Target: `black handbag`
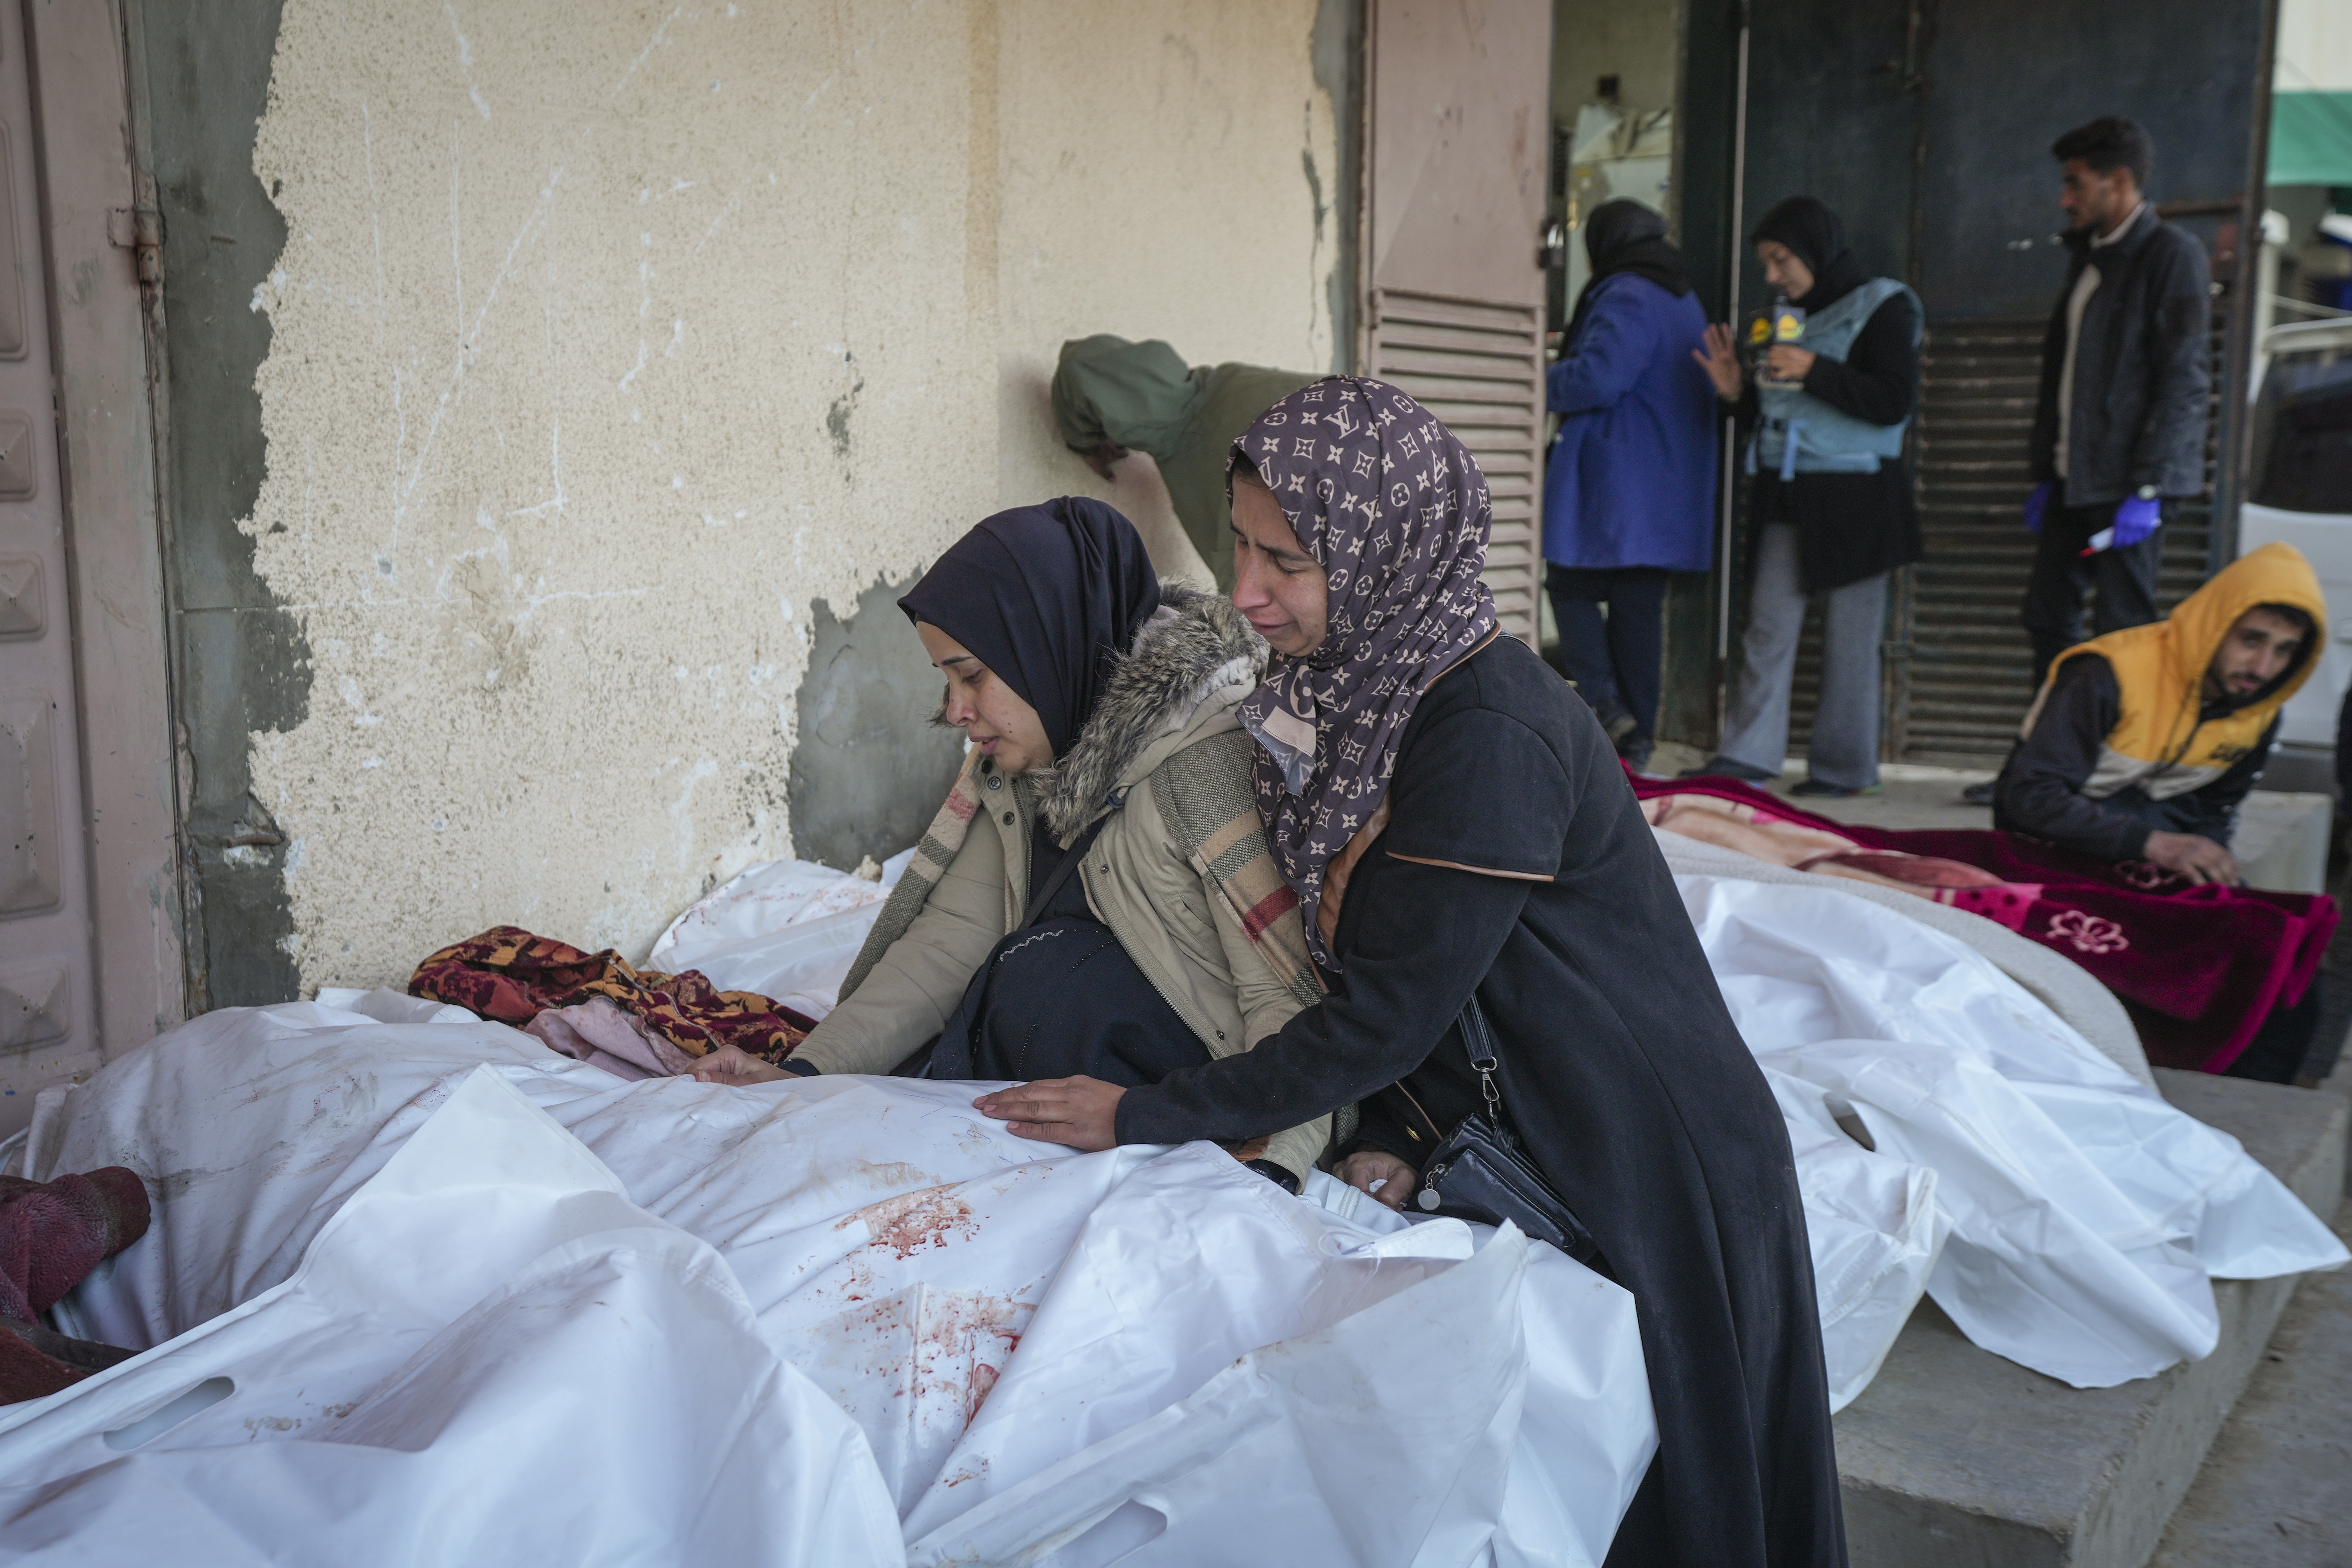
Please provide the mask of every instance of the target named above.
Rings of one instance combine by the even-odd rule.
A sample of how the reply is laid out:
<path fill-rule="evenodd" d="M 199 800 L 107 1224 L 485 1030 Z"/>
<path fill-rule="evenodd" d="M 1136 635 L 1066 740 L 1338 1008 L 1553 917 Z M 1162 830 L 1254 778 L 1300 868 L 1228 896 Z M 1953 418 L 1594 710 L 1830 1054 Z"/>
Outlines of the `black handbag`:
<path fill-rule="evenodd" d="M 1474 991 L 1458 1021 L 1472 1068 L 1479 1074 L 1486 1109 L 1466 1117 L 1428 1158 L 1413 1204 L 1425 1213 L 1496 1226 L 1508 1218 L 1528 1236 L 1549 1244 L 1580 1262 L 1606 1270 L 1600 1248 L 1588 1229 L 1529 1158 L 1508 1126 L 1493 1075 L 1497 1066 L 1497 1038 Z M 1421 1108 L 1397 1085 L 1417 1113 Z"/>

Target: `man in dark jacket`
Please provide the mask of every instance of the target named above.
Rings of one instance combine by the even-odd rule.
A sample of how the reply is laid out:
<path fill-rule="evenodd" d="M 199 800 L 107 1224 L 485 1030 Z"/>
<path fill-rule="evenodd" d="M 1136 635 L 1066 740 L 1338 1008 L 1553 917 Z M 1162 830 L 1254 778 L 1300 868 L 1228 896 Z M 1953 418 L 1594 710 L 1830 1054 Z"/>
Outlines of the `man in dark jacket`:
<path fill-rule="evenodd" d="M 2159 218 L 2142 193 L 2152 161 L 2152 143 L 2145 129 L 2128 120 L 2106 116 L 2069 132 L 2055 142 L 2073 264 L 2047 330 L 2031 452 L 2036 488 L 2024 509 L 2026 526 L 2040 536 L 2021 618 L 2033 643 L 2033 683 L 2038 690 L 2054 656 L 2081 640 L 2084 594 L 2095 586 L 2095 634 L 2099 635 L 2153 621 L 2162 522 L 2175 501 L 2202 490 L 2209 392 L 2209 266 L 2201 245 L 2181 228 Z"/>

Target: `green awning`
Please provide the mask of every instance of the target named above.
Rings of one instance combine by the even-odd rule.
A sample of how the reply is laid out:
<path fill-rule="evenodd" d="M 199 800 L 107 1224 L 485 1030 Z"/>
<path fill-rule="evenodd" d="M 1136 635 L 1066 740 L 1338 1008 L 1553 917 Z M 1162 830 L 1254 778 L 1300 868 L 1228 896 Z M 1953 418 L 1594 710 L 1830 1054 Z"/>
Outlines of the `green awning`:
<path fill-rule="evenodd" d="M 2313 185 L 2352 186 L 2352 91 L 2287 91 L 2274 94 L 2267 181 L 2273 185 Z"/>

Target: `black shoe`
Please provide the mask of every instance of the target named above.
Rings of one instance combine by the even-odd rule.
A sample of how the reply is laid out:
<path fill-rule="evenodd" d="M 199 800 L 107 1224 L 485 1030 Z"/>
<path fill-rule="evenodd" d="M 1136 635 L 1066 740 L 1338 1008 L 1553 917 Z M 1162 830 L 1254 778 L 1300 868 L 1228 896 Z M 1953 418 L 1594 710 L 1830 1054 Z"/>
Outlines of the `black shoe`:
<path fill-rule="evenodd" d="M 1639 721 L 1635 715 L 1613 700 L 1604 700 L 1592 707 L 1594 715 L 1613 746 L 1618 746 L 1639 727 Z"/>
<path fill-rule="evenodd" d="M 1990 807 L 1995 804 L 1996 780 L 1990 780 L 1966 786 L 1961 792 L 1961 797 L 1966 803 L 1973 805 Z"/>
<path fill-rule="evenodd" d="M 1654 742 L 1634 735 L 1617 747 L 1618 753 L 1622 761 L 1636 772 L 1645 772 L 1654 752 Z"/>
<path fill-rule="evenodd" d="M 1726 777 L 1747 783 L 1764 783 L 1779 777 L 1777 773 L 1717 754 L 1698 767 L 1685 770 L 1677 776 L 1681 778 Z"/>
<path fill-rule="evenodd" d="M 1883 785 L 1876 784 L 1854 787 L 1842 786 L 1809 777 L 1789 788 L 1787 794 L 1794 797 L 1814 797 L 1841 799 L 1877 795 L 1883 794 Z"/>

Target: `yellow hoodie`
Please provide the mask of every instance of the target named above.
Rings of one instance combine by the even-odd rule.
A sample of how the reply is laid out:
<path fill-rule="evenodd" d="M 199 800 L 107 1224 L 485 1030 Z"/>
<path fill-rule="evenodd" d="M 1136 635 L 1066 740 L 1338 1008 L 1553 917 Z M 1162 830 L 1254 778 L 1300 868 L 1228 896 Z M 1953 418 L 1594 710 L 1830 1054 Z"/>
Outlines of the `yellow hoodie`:
<path fill-rule="evenodd" d="M 2279 710 L 2315 669 L 2328 621 L 2324 597 L 2309 563 L 2290 545 L 2273 542 L 2235 561 L 2178 605 L 2167 619 L 2102 636 L 2060 653 L 2021 727 L 2021 739 L 2033 732 L 2061 665 L 2086 652 L 2105 658 L 2117 679 L 2122 709 L 2082 794 L 2102 800 L 2135 784 L 2152 799 L 2167 799 L 2210 784 L 2257 746 Z M 2202 678 L 2231 628 L 2244 612 L 2265 603 L 2294 606 L 2311 617 L 2315 640 L 2286 677 L 2255 701 L 2200 722 Z"/>

